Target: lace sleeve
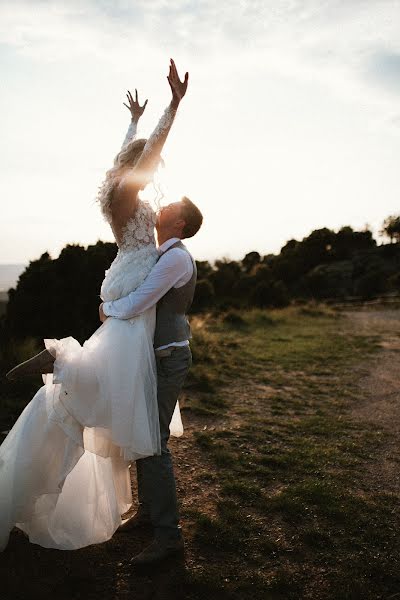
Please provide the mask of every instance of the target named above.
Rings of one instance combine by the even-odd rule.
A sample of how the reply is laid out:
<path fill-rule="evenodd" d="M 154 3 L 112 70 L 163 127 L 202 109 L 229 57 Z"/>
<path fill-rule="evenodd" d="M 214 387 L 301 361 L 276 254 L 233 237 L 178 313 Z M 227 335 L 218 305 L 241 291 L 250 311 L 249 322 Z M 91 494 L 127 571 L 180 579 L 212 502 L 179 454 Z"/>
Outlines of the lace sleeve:
<path fill-rule="evenodd" d="M 170 104 L 164 112 L 157 126 L 147 141 L 134 171 L 143 173 L 146 179 L 152 176 L 158 165 L 160 158 L 161 152 L 173 123 L 176 113 L 176 109 Z"/>
<path fill-rule="evenodd" d="M 121 147 L 121 150 L 125 148 L 129 142 L 133 141 L 136 137 L 137 133 L 137 122 L 131 120 L 130 124 L 127 131 L 125 138 Z"/>

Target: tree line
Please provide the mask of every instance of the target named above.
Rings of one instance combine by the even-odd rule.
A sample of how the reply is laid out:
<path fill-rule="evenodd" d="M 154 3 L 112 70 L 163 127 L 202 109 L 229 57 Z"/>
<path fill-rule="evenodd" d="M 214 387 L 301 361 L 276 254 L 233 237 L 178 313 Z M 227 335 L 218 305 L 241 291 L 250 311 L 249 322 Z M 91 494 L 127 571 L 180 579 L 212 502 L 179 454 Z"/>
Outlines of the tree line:
<path fill-rule="evenodd" d="M 300 241 L 291 238 L 282 248 L 279 254 L 261 255 L 255 251 L 247 253 L 242 260 L 217 260 L 214 265 L 207 261 L 198 261 L 198 282 L 192 312 L 261 307 L 282 307 L 299 300 L 339 300 L 354 296 L 366 299 L 390 292 L 400 292 L 400 216 L 392 216 L 384 221 L 381 233 L 387 236 L 391 243 L 378 245 L 370 230 L 355 231 L 347 225 L 336 232 L 328 228 L 316 229 Z M 55 260 L 46 252 L 37 260 L 31 262 L 19 279 L 16 288 L 10 290 L 6 312 L 0 322 L 2 340 L 14 339 L 74 336 L 81 341 L 88 338 L 99 325 L 98 315 L 99 293 L 105 270 L 109 267 L 117 252 L 116 244 L 99 242 L 86 248 L 79 245 L 67 245 Z"/>

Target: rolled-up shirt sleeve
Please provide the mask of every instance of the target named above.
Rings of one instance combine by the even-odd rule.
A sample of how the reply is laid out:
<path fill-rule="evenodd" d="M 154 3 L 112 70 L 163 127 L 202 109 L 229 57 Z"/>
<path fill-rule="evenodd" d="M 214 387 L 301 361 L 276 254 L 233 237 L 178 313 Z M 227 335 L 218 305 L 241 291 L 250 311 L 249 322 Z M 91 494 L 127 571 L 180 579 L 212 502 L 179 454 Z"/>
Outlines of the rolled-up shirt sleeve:
<path fill-rule="evenodd" d="M 141 286 L 128 295 L 117 300 L 103 303 L 104 315 L 121 319 L 127 319 L 135 317 L 157 303 L 172 287 L 179 287 L 189 281 L 193 273 L 193 265 L 190 257 L 187 252 L 179 248 L 174 248 L 162 255 Z"/>

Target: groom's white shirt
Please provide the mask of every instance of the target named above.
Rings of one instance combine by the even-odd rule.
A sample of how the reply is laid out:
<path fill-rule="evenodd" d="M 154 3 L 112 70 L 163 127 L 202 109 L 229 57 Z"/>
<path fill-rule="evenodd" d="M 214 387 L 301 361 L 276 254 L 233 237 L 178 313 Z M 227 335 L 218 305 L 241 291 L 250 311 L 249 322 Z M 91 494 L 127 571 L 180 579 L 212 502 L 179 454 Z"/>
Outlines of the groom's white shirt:
<path fill-rule="evenodd" d="M 136 316 L 153 306 L 173 287 L 178 288 L 186 284 L 191 278 L 193 274 L 193 263 L 188 253 L 180 248 L 173 248 L 168 252 L 166 252 L 172 245 L 181 240 L 178 238 L 171 238 L 159 246 L 158 250 L 161 255 L 158 261 L 149 274 L 143 284 L 133 292 L 126 296 L 117 300 L 103 303 L 103 310 L 105 315 L 122 319 L 128 319 Z M 156 349 L 162 349 L 171 346 L 179 346 L 188 345 L 188 340 L 178 342 L 173 342 L 165 346 L 162 346 Z"/>

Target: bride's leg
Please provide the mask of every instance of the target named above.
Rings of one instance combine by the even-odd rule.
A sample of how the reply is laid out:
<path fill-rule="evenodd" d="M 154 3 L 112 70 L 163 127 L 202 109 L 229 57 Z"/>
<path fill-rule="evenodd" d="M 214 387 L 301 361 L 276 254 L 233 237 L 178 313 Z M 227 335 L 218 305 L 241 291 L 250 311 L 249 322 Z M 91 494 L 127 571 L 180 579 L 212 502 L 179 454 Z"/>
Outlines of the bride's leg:
<path fill-rule="evenodd" d="M 12 369 L 5 376 L 10 380 L 15 380 L 23 376 L 47 373 L 53 372 L 53 368 L 55 357 L 46 349 Z"/>

